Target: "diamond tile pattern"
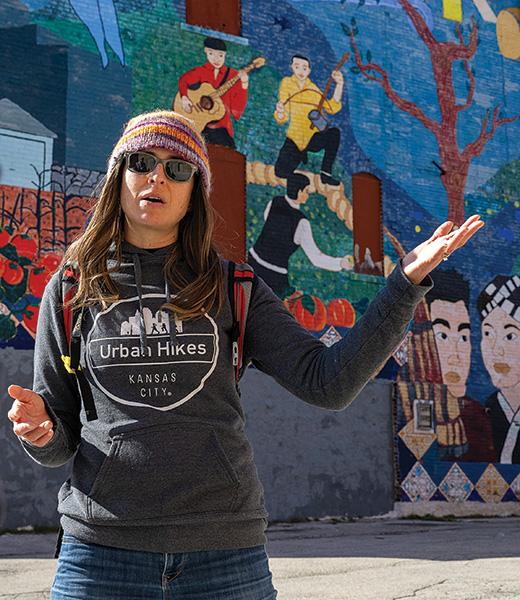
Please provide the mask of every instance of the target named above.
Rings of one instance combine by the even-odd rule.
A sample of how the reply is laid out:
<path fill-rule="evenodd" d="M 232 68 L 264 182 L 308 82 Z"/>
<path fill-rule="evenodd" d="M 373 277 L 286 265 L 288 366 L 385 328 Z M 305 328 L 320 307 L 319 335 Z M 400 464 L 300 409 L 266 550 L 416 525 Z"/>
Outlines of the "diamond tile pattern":
<path fill-rule="evenodd" d="M 405 491 L 412 502 L 419 501 L 425 501 L 430 500 L 431 497 L 435 492 L 437 488 L 426 471 L 418 461 L 402 483 L 402 487 Z"/>
<path fill-rule="evenodd" d="M 435 433 L 419 432 L 414 431 L 414 425 L 413 421 L 409 421 L 406 425 L 399 433 L 399 435 L 408 448 L 413 452 L 417 459 L 421 459 L 436 439 Z"/>
<path fill-rule="evenodd" d="M 475 486 L 480 495 L 486 503 L 493 503 L 500 502 L 507 491 L 509 487 L 507 483 L 494 466 L 492 463 L 486 469 Z"/>
<path fill-rule="evenodd" d="M 442 492 L 448 501 L 453 502 L 461 502 L 466 501 L 473 490 L 474 486 L 456 462 L 450 469 L 448 473 L 442 481 L 439 487 Z"/>

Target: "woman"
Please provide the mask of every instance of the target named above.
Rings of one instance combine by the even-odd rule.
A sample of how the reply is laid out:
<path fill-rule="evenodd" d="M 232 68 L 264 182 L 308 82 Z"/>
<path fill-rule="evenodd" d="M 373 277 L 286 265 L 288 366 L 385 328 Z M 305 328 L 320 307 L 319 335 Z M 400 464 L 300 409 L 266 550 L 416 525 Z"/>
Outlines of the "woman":
<path fill-rule="evenodd" d="M 106 183 L 86 232 L 66 251 L 65 262 L 75 262 L 79 280 L 73 304 L 84 308 L 81 326 L 81 367 L 94 400 L 99 419 L 89 422 L 81 405 L 76 384 L 60 358 L 68 353 L 62 313 L 61 274 L 56 274 L 47 286 L 42 303 L 36 344 L 34 391 L 11 385 L 9 392 L 15 400 L 8 416 L 29 455 L 45 466 L 58 466 L 74 457 L 72 479 L 64 484 L 58 497 L 64 535 L 52 599 L 163 598 L 267 600 L 275 597 L 265 551 L 266 512 L 250 445 L 243 434 L 244 416 L 234 379 L 230 335 L 232 316 L 225 292 L 228 267 L 211 243 L 210 172 L 205 144 L 191 122 L 172 112 L 158 111 L 134 117 L 128 124 L 110 159 Z M 249 309 L 244 348 L 246 359 L 307 402 L 333 410 L 346 408 L 403 338 L 416 305 L 430 287 L 427 273 L 483 225 L 475 216 L 453 234 L 450 222 L 441 226 L 429 240 L 407 255 L 359 322 L 342 341 L 327 349 L 294 320 L 282 303 L 260 279 L 255 281 Z"/>
<path fill-rule="evenodd" d="M 482 336 L 481 341 L 481 352 L 484 363 L 494 386 L 499 389 L 486 400 L 486 408 L 490 419 L 495 450 L 500 462 L 508 464 L 520 463 L 520 374 L 518 370 L 518 358 L 520 354 L 520 276 L 511 276 L 497 275 L 484 289 L 478 297 L 477 304 L 481 321 Z"/>

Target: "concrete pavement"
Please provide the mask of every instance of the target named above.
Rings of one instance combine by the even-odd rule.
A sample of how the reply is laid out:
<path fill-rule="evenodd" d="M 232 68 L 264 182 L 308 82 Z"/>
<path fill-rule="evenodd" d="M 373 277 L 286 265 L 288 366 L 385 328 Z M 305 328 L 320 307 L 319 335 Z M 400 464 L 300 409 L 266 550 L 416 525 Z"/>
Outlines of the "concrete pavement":
<path fill-rule="evenodd" d="M 292 524 L 278 523 L 268 528 L 268 547 L 274 579 L 281 600 L 520 600 L 520 518 L 461 519 L 454 521 L 411 521 L 388 516 L 339 523 L 334 519 Z M 56 565 L 53 555 L 55 534 L 5 534 L 0 537 L 0 600 L 45 600 L 49 598 L 49 591 Z"/>

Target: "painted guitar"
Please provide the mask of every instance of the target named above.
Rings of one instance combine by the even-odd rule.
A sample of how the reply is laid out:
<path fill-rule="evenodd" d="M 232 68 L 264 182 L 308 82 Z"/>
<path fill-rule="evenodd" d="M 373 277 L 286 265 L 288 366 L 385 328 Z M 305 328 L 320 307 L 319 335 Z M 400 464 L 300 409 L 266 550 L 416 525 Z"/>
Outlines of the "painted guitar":
<path fill-rule="evenodd" d="M 190 112 L 185 111 L 182 106 L 180 92 L 175 96 L 173 109 L 177 112 L 193 120 L 198 128 L 202 131 L 208 123 L 218 121 L 222 119 L 226 113 L 226 109 L 221 97 L 224 94 L 241 78 L 238 73 L 218 88 L 214 88 L 210 83 L 204 82 L 196 89 L 188 89 L 188 98 L 191 100 L 193 107 Z M 266 61 L 265 57 L 258 57 L 241 70 L 249 73 L 252 69 L 259 68 L 265 65 Z"/>

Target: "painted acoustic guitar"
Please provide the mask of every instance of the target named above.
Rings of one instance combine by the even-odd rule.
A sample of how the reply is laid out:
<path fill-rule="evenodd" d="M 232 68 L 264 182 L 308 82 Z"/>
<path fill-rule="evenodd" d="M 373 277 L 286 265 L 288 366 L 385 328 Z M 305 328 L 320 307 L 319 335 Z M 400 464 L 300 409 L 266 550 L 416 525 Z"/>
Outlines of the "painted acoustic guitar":
<path fill-rule="evenodd" d="M 193 107 L 189 113 L 182 108 L 180 92 L 175 96 L 173 109 L 177 112 L 193 120 L 198 128 L 202 131 L 208 123 L 218 121 L 222 119 L 226 113 L 226 109 L 220 97 L 224 94 L 240 79 L 240 74 L 236 75 L 219 87 L 215 88 L 209 83 L 205 82 L 201 83 L 199 87 L 195 89 L 188 89 L 188 98 L 191 100 Z M 241 69 L 247 73 L 256 68 L 259 68 L 265 65 L 266 61 L 265 57 L 258 57 L 245 67 Z"/>

